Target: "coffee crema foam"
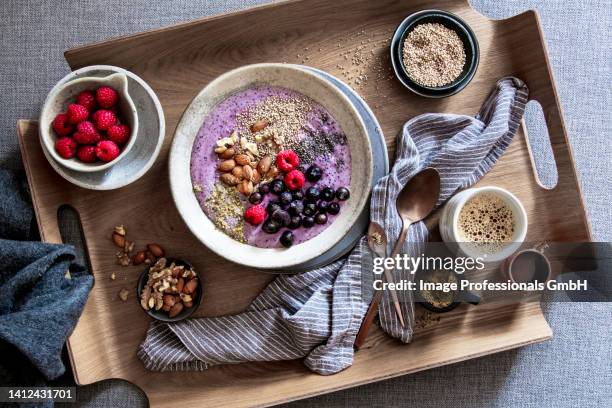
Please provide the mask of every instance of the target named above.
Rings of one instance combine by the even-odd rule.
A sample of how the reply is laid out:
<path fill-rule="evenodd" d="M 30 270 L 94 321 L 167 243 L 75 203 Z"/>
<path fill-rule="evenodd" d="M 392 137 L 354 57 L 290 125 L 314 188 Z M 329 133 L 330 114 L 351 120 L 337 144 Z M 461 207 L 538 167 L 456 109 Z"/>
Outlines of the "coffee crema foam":
<path fill-rule="evenodd" d="M 512 241 L 515 225 L 515 221 L 513 211 L 505 201 L 495 194 L 489 193 L 483 193 L 475 196 L 468 200 L 461 210 L 458 221 L 459 236 L 463 242 L 470 242 L 478 248 L 494 252 L 499 250 Z"/>

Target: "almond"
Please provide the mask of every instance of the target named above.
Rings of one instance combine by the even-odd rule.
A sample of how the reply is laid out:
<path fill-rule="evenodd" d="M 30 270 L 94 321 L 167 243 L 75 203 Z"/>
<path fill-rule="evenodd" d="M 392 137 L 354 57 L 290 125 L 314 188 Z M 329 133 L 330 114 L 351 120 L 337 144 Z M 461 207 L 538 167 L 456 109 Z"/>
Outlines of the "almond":
<path fill-rule="evenodd" d="M 259 172 L 257 171 L 259 170 L 253 170 L 253 174 L 251 178 L 252 182 L 255 184 L 257 184 L 261 181 L 261 177 Z"/>
<path fill-rule="evenodd" d="M 238 191 L 244 195 L 246 196 L 250 196 L 253 192 L 254 191 L 254 187 L 252 181 L 245 179 L 238 186 Z"/>
<path fill-rule="evenodd" d="M 165 304 L 162 306 L 162 310 L 166 311 L 164 312 L 169 312 L 171 310 L 171 306 Z"/>
<path fill-rule="evenodd" d="M 265 155 L 259 162 L 257 166 L 257 170 L 259 171 L 260 175 L 264 175 L 267 174 L 270 169 L 272 162 L 272 156 L 268 155 Z"/>
<path fill-rule="evenodd" d="M 251 125 L 250 129 L 252 133 L 255 133 L 260 131 L 264 129 L 269 125 L 269 121 L 265 120 L 259 120 L 257 121 Z"/>
<path fill-rule="evenodd" d="M 188 294 L 192 294 L 194 293 L 196 289 L 198 284 L 198 279 L 196 278 L 192 278 L 194 279 L 189 280 L 185 285 L 182 292 Z"/>
<path fill-rule="evenodd" d="M 132 260 L 133 264 L 134 265 L 138 265 L 142 264 L 145 260 L 146 256 L 146 252 L 144 251 L 138 251 L 134 256 Z"/>
<path fill-rule="evenodd" d="M 222 172 L 228 172 L 232 170 L 236 165 L 236 162 L 233 160 L 235 159 L 231 159 L 227 160 L 220 162 L 218 166 L 218 170 Z"/>
<path fill-rule="evenodd" d="M 152 263 L 153 262 L 155 262 L 157 258 L 151 251 L 148 250 L 144 253 L 146 253 L 147 260 Z"/>
<path fill-rule="evenodd" d="M 183 278 L 179 278 L 177 284 L 177 290 L 180 294 L 183 291 L 184 285 L 185 282 Z"/>
<path fill-rule="evenodd" d="M 253 170 L 249 165 L 245 165 L 242 169 L 243 169 L 244 178 L 247 180 L 252 181 L 253 174 Z"/>
<path fill-rule="evenodd" d="M 225 173 L 220 176 L 221 181 L 228 185 L 233 186 L 238 184 L 241 180 L 236 177 L 232 174 L 228 173 Z"/>
<path fill-rule="evenodd" d="M 236 166 L 232 171 L 232 175 L 234 175 L 237 179 L 241 180 L 245 177 L 244 173 L 243 168 L 242 166 Z"/>
<path fill-rule="evenodd" d="M 147 248 L 156 258 L 160 258 L 164 257 L 165 253 L 165 252 L 162 247 L 158 244 L 154 243 L 147 244 Z"/>
<path fill-rule="evenodd" d="M 279 172 L 277 168 L 274 166 L 272 166 L 268 172 L 266 174 L 266 178 L 269 179 L 273 179 L 277 176 Z"/>
<path fill-rule="evenodd" d="M 183 309 L 183 304 L 181 303 L 175 303 L 171 308 L 169 312 L 169 317 L 172 318 L 178 315 Z"/>
<path fill-rule="evenodd" d="M 243 166 L 249 164 L 250 160 L 249 161 L 249 156 L 245 154 L 239 154 L 235 156 L 234 155 L 234 160 L 232 160 L 232 162 L 235 160 L 234 166 L 236 163 Z"/>
<path fill-rule="evenodd" d="M 176 303 L 175 297 L 171 295 L 167 294 L 166 293 L 163 297 L 164 306 L 165 305 L 167 305 L 171 307 Z"/>
<path fill-rule="evenodd" d="M 117 232 L 113 232 L 112 236 L 112 240 L 116 247 L 117 246 L 119 248 L 124 249 L 125 245 L 126 245 L 126 241 L 125 237 Z"/>
<path fill-rule="evenodd" d="M 233 148 L 229 148 L 227 149 L 219 155 L 221 159 L 232 159 L 236 152 Z"/>

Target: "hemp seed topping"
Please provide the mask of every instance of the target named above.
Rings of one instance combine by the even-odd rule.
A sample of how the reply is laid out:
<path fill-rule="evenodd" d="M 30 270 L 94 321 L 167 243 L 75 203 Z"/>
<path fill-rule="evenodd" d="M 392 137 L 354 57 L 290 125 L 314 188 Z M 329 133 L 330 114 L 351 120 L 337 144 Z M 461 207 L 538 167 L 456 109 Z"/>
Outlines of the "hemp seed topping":
<path fill-rule="evenodd" d="M 439 87 L 449 84 L 459 77 L 465 64 L 466 56 L 463 43 L 456 32 L 438 23 L 418 24 L 407 36 L 403 45 L 403 62 L 409 77 L 420 85 L 431 87 Z"/>
<path fill-rule="evenodd" d="M 236 189 L 225 185 L 222 183 L 216 183 L 211 193 L 206 199 L 206 204 L 212 215 L 211 219 L 217 228 L 221 230 L 232 238 L 243 243 L 245 242 L 244 231 L 243 209 L 243 205 Z"/>

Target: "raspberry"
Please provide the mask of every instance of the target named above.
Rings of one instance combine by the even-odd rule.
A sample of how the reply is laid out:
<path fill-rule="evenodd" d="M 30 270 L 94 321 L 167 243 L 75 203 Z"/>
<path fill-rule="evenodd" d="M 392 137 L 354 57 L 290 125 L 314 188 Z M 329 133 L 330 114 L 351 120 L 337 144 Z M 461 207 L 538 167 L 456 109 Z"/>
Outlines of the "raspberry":
<path fill-rule="evenodd" d="M 71 134 L 74 130 L 74 126 L 68 123 L 68 116 L 63 113 L 59 113 L 55 118 L 52 123 L 52 128 L 57 134 L 61 136 L 65 136 Z"/>
<path fill-rule="evenodd" d="M 94 144 L 100 141 L 101 137 L 97 130 L 92 122 L 88 121 L 83 121 L 77 125 L 77 132 L 74 133 L 73 137 L 76 142 L 80 144 Z"/>
<path fill-rule="evenodd" d="M 77 99 L 77 104 L 84 106 L 89 112 L 91 112 L 95 109 L 96 105 L 95 97 L 93 92 L 88 90 L 85 90 L 78 94 Z"/>
<path fill-rule="evenodd" d="M 297 170 L 293 170 L 285 175 L 284 180 L 285 183 L 290 190 L 298 190 L 302 188 L 305 182 L 305 176 L 301 171 Z"/>
<path fill-rule="evenodd" d="M 117 120 L 116 115 L 112 112 L 108 110 L 98 110 L 93 114 L 93 119 L 98 130 L 106 130 L 110 127 L 116 124 Z"/>
<path fill-rule="evenodd" d="M 77 156 L 79 160 L 85 163 L 93 163 L 97 161 L 96 148 L 95 146 L 89 146 L 85 145 L 87 146 L 81 146 L 79 147 L 77 152 Z"/>
<path fill-rule="evenodd" d="M 244 217 L 246 221 L 253 225 L 257 225 L 261 224 L 264 220 L 266 216 L 266 212 L 265 208 L 261 205 L 254 205 L 246 210 Z"/>
<path fill-rule="evenodd" d="M 77 144 L 72 138 L 68 137 L 63 137 L 58 139 L 55 143 L 55 149 L 59 155 L 63 158 L 68 159 L 74 156 L 77 148 Z"/>
<path fill-rule="evenodd" d="M 126 125 L 122 124 L 120 125 L 114 125 L 108 128 L 107 133 L 108 139 L 120 145 L 125 144 L 128 140 L 130 136 L 130 128 Z"/>
<path fill-rule="evenodd" d="M 113 160 L 118 157 L 120 153 L 120 149 L 114 142 L 107 140 L 103 140 L 98 143 L 96 147 L 96 156 L 101 160 L 105 162 L 109 162 Z"/>
<path fill-rule="evenodd" d="M 295 152 L 291 150 L 285 150 L 278 153 L 276 157 L 276 164 L 279 169 L 284 172 L 289 172 L 297 168 L 300 162 L 299 158 Z"/>
<path fill-rule="evenodd" d="M 68 121 L 73 124 L 79 123 L 87 119 L 89 115 L 89 111 L 83 106 L 78 104 L 69 104 L 67 111 Z"/>
<path fill-rule="evenodd" d="M 110 87 L 104 86 L 96 89 L 96 101 L 100 107 L 105 108 L 109 108 L 115 105 L 118 99 L 118 95 L 117 91 Z"/>

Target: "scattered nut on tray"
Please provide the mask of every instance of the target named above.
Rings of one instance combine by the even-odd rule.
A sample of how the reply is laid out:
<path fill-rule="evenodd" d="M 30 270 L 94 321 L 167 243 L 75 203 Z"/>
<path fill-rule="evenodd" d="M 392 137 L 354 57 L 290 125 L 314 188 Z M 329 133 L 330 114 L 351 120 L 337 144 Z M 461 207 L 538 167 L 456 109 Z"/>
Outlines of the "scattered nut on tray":
<path fill-rule="evenodd" d="M 168 312 L 168 316 L 172 318 L 176 316 L 185 308 L 193 307 L 193 303 L 197 287 L 199 283 L 196 273 L 188 267 L 183 265 L 169 264 L 166 258 L 160 258 L 154 265 L 149 268 L 147 282 L 140 294 L 140 302 L 142 307 L 146 310 L 162 310 Z"/>

